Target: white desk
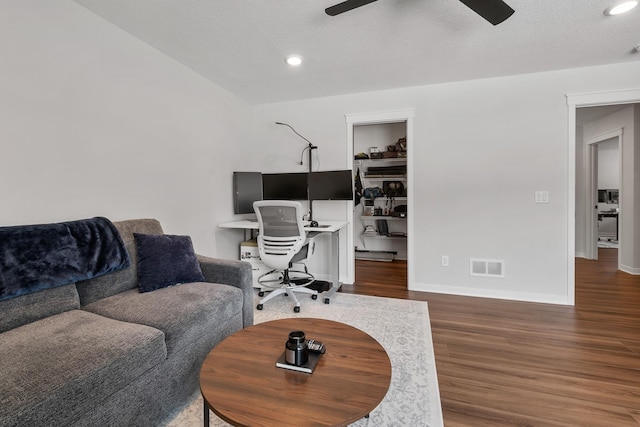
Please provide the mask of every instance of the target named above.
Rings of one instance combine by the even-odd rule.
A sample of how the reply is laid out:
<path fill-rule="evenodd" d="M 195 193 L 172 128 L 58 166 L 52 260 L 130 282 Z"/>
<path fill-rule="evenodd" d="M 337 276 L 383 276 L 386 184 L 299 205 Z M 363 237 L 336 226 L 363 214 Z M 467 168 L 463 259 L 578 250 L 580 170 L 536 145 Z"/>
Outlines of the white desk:
<path fill-rule="evenodd" d="M 331 279 L 332 285 L 330 289 L 326 294 L 324 298 L 325 304 L 329 304 L 331 296 L 341 287 L 340 279 L 339 244 L 339 238 L 340 230 L 347 226 L 349 222 L 343 221 L 335 221 L 323 220 L 318 222 L 318 227 L 305 226 L 305 230 L 310 234 L 321 233 L 328 233 L 331 237 Z M 250 235 L 254 230 L 258 230 L 259 226 L 257 221 L 244 220 L 218 224 L 218 228 L 237 229 L 245 230 L 245 238 L 248 231 Z"/>

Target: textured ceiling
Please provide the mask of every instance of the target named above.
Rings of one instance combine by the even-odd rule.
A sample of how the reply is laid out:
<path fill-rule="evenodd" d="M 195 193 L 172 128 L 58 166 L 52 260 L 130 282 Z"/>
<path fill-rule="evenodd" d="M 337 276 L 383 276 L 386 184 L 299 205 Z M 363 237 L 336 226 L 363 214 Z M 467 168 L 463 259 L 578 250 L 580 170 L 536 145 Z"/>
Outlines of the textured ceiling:
<path fill-rule="evenodd" d="M 624 16 L 608 17 L 601 12 L 616 0 L 505 0 L 517 12 L 505 22 L 496 26 L 491 25 L 457 0 L 382 0 L 335 17 L 326 16 L 324 9 L 340 0 L 74 0 L 90 10 L 252 104 L 264 103 L 533 72 L 640 60 L 640 54 L 632 48 L 640 42 L 640 6 Z M 299 54 L 305 61 L 299 68 L 291 68 L 283 62 L 287 54 Z"/>

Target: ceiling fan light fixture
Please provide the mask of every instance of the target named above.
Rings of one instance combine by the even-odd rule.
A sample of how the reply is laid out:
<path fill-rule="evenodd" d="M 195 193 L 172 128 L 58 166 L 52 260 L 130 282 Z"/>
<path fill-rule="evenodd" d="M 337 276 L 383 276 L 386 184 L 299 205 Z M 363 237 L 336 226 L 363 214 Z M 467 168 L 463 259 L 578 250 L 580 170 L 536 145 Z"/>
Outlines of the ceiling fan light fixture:
<path fill-rule="evenodd" d="M 290 55 L 285 58 L 285 62 L 290 65 L 293 66 L 297 66 L 301 65 L 302 61 L 302 59 L 300 56 L 296 55 Z"/>
<path fill-rule="evenodd" d="M 604 10 L 604 14 L 608 16 L 612 16 L 622 14 L 627 12 L 635 8 L 638 4 L 638 0 L 633 0 L 631 1 L 626 1 L 613 5 L 609 7 Z"/>

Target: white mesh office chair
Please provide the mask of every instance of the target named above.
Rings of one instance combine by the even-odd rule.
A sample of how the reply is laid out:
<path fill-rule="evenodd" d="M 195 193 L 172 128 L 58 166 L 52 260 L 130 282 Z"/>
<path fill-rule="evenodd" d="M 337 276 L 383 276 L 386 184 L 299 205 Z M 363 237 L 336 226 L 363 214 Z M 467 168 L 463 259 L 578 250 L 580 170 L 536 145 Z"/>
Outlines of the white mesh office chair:
<path fill-rule="evenodd" d="M 261 260 L 271 270 L 257 278 L 260 289 L 259 296 L 264 296 L 264 289 L 270 293 L 260 300 L 257 309 L 262 311 L 264 303 L 281 294 L 292 296 L 295 302 L 294 312 L 300 312 L 300 303 L 295 293 L 310 294 L 313 300 L 317 299 L 318 292 L 306 287 L 314 281 L 313 275 L 309 274 L 305 266 L 304 271 L 292 269 L 293 264 L 304 262 L 312 252 L 312 247 L 307 240 L 307 236 L 303 226 L 302 213 L 302 206 L 299 202 L 272 200 L 270 201 L 257 201 L 253 204 L 259 225 L 259 233 L 257 239 L 258 247 Z"/>

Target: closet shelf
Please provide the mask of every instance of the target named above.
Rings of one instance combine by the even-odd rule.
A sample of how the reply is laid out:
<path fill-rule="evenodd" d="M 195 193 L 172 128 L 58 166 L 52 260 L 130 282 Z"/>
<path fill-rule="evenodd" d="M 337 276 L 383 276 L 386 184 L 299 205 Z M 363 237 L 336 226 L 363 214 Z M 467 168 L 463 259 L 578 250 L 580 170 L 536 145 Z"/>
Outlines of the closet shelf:
<path fill-rule="evenodd" d="M 366 175 L 362 178 L 371 181 L 382 181 L 395 180 L 399 180 L 403 181 L 406 180 L 406 175 Z"/>
<path fill-rule="evenodd" d="M 364 233 L 360 235 L 364 238 L 381 240 L 394 239 L 399 239 L 406 240 L 408 236 L 398 235 L 375 235 Z"/>
<path fill-rule="evenodd" d="M 397 201 L 400 201 L 407 200 L 407 196 L 390 197 L 386 196 L 379 196 L 381 197 L 371 198 L 365 198 L 363 197 L 364 200 L 376 200 L 383 199 L 392 198 Z"/>
<path fill-rule="evenodd" d="M 361 165 L 363 161 L 364 162 L 378 163 L 391 162 L 406 162 L 408 158 L 404 157 L 388 157 L 390 158 L 370 159 L 356 159 L 354 162 L 355 165 Z"/>
<path fill-rule="evenodd" d="M 408 218 L 404 217 L 405 218 L 391 216 L 371 215 L 361 215 L 362 220 L 375 220 L 382 219 L 394 221 L 395 220 L 404 221 Z"/>

